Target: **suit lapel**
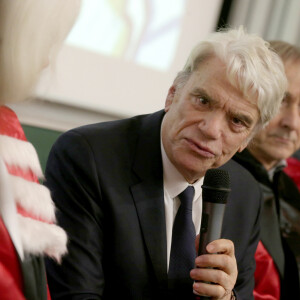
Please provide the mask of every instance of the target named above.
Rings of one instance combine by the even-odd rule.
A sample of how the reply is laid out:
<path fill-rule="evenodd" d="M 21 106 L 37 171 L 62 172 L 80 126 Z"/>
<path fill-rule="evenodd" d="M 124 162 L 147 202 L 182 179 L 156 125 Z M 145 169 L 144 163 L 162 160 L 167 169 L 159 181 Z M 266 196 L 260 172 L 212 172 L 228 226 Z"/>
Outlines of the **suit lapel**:
<path fill-rule="evenodd" d="M 261 219 L 261 239 L 264 245 L 272 257 L 282 277 L 284 273 L 284 254 L 282 246 L 279 222 L 276 209 L 276 206 L 273 193 L 270 188 L 260 183 L 263 191 L 264 197 L 262 208 L 262 213 L 263 217 Z"/>
<path fill-rule="evenodd" d="M 135 159 L 133 169 L 140 181 L 136 184 L 131 186 L 131 190 L 139 219 L 146 247 L 153 266 L 154 272 L 159 282 L 165 282 L 167 279 L 167 263 L 166 228 L 164 204 L 163 179 L 163 171 L 161 158 L 160 141 L 160 128 L 163 115 L 163 111 L 147 116 L 142 125 L 137 146 Z"/>

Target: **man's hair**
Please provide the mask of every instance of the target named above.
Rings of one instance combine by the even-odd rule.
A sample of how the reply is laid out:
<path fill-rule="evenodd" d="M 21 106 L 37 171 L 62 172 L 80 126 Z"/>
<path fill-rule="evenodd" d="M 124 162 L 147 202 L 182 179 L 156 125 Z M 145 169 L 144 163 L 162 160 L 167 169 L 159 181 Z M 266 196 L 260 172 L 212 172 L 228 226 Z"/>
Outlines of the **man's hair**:
<path fill-rule="evenodd" d="M 27 97 L 36 83 L 43 68 L 47 65 L 48 61 L 65 39 L 79 12 L 81 2 L 79 0 L 0 0 L 0 104 L 12 101 L 20 101 Z"/>
<path fill-rule="evenodd" d="M 192 72 L 196 70 L 204 60 L 213 57 L 219 58 L 226 66 L 227 78 L 232 85 L 242 92 L 244 96 L 251 100 L 257 99 L 257 103 L 260 113 L 260 121 L 257 125 L 257 129 L 264 125 L 275 116 L 279 109 L 287 86 L 287 81 L 283 65 L 279 56 L 270 48 L 269 43 L 258 36 L 253 34 L 247 34 L 241 26 L 239 29 L 225 29 L 221 31 L 212 33 L 206 40 L 200 42 L 192 51 L 183 69 L 174 80 L 174 84 L 181 86 L 185 84 Z"/>
<path fill-rule="evenodd" d="M 273 41 L 269 41 L 270 46 L 274 52 L 278 54 L 280 56 L 284 63 L 285 63 L 288 61 L 294 62 L 300 60 L 300 47 L 289 43 L 284 41 L 274 40 Z"/>

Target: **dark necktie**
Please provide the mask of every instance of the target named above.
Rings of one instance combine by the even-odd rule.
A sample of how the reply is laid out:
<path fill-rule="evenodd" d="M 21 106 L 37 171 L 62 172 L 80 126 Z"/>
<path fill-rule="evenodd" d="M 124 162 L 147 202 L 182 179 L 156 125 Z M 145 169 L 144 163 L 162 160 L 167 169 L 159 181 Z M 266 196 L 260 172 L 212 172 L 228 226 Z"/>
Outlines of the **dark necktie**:
<path fill-rule="evenodd" d="M 194 187 L 189 186 L 178 196 L 181 202 L 180 206 L 175 218 L 173 226 L 171 250 L 170 257 L 168 277 L 169 279 L 169 284 L 173 287 L 179 288 L 180 284 L 187 284 L 192 285 L 192 281 L 189 274 L 191 269 L 194 268 L 194 262 L 196 257 L 195 242 L 195 236 L 196 236 L 194 224 L 192 218 L 192 206 L 194 194 Z"/>

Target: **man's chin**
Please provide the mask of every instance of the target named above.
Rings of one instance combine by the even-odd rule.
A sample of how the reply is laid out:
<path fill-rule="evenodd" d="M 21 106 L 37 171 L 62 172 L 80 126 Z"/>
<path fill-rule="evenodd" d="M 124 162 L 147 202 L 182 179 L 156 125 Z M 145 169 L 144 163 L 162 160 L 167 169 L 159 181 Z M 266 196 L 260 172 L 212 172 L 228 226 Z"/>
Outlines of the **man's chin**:
<path fill-rule="evenodd" d="M 212 168 L 216 168 L 212 162 L 208 162 L 204 161 L 205 162 L 194 164 L 190 164 L 186 166 L 185 167 L 186 170 L 188 170 L 188 175 L 189 173 L 191 178 L 192 176 L 195 180 L 200 178 L 204 176 L 207 170 Z"/>
<path fill-rule="evenodd" d="M 270 157 L 272 157 L 279 162 L 280 161 L 288 158 L 293 155 L 294 151 L 294 150 L 283 148 L 278 148 L 272 153 L 270 153 Z"/>

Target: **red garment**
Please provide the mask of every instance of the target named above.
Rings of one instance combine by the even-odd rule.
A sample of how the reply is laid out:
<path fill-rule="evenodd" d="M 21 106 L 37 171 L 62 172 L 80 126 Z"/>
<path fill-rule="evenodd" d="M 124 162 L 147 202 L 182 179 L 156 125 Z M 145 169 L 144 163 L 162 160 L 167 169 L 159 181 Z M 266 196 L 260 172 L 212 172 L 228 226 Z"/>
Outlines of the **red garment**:
<path fill-rule="evenodd" d="M 1 243 L 0 252 L 0 291 L 1 299 L 12 300 L 25 299 L 23 296 L 23 281 L 21 273 L 21 270 L 17 254 L 8 232 L 1 218 L 0 219 L 0 239 Z"/>
<path fill-rule="evenodd" d="M 256 266 L 255 277 L 255 281 L 254 296 L 255 300 L 280 300 L 280 279 L 278 271 L 276 267 L 272 258 L 264 246 L 260 240 L 255 254 Z"/>
<path fill-rule="evenodd" d="M 0 252 L 0 291 L 1 299 L 10 300 L 25 300 L 23 293 L 23 282 L 21 270 L 18 258 L 15 249 L 3 222 L 0 217 L 0 239 L 1 243 Z M 0 106 L 0 134 L 16 138 L 20 140 L 27 141 L 25 134 L 16 114 L 9 108 L 5 106 Z M 21 177 L 29 181 L 38 182 L 38 179 L 34 173 L 30 170 L 24 170 L 19 167 L 12 165 L 6 165 L 9 173 L 13 175 Z M 17 206 L 18 213 L 24 216 L 34 218 L 31 214 L 20 207 Z M 52 300 L 51 299 L 48 287 L 47 288 L 47 300 Z"/>
<path fill-rule="evenodd" d="M 27 141 L 25 134 L 16 114 L 9 108 L 5 106 L 0 106 L 0 134 L 16 138 L 20 140 Z M 33 173 L 31 170 L 24 170 L 16 166 L 11 166 L 7 165 L 8 172 L 11 174 L 19 176 L 27 180 L 31 181 L 38 182 L 38 178 Z"/>
<path fill-rule="evenodd" d="M 16 138 L 20 140 L 27 141 L 25 134 L 19 121 L 17 116 L 14 111 L 9 108 L 5 106 L 0 106 L 0 134 L 5 135 Z M 26 180 L 36 182 L 38 182 L 38 179 L 34 173 L 29 169 L 25 170 L 17 166 L 11 165 L 6 165 L 9 173 L 13 175 L 21 177 Z M 17 212 L 25 217 L 29 217 L 34 219 L 38 219 L 28 212 L 21 207 L 17 205 Z"/>
<path fill-rule="evenodd" d="M 294 181 L 300 191 L 300 160 L 297 159 L 293 157 L 291 157 L 287 159 L 287 167 L 284 168 L 284 172 L 290 177 L 291 177 L 293 181 Z"/>
<path fill-rule="evenodd" d="M 11 109 L 5 106 L 0 106 L 0 117 L 1 115 L 0 122 L 0 134 L 5 135 L 7 135 L 18 139 L 26 141 L 26 138 L 23 130 L 17 116 L 16 115 Z"/>

